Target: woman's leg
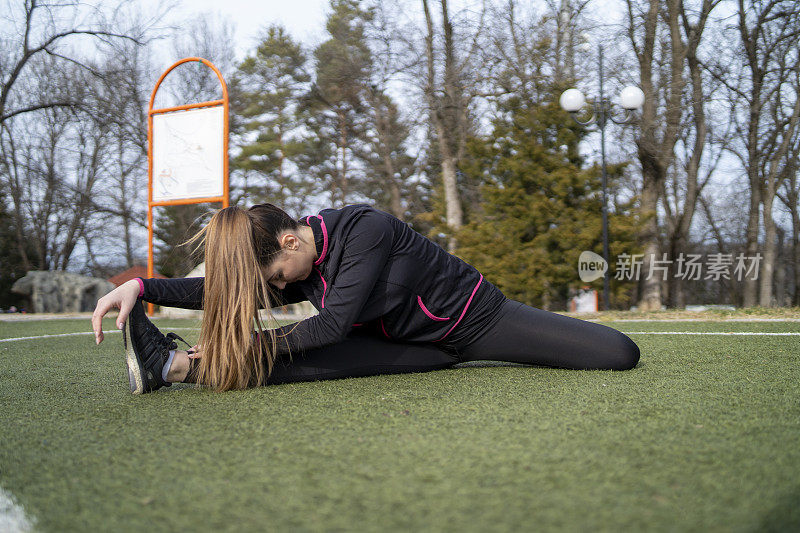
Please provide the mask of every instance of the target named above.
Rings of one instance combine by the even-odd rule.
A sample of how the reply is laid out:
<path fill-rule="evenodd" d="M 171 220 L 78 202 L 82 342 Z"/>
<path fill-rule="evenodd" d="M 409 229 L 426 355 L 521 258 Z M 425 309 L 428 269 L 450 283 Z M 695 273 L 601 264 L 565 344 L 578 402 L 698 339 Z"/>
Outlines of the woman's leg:
<path fill-rule="evenodd" d="M 428 344 L 390 342 L 382 337 L 360 333 L 352 333 L 343 341 L 329 346 L 292 354 L 291 358 L 287 355 L 282 355 L 276 359 L 271 373 L 267 380 L 267 384 L 322 380 L 388 374 L 423 372 L 448 368 L 460 362 L 455 349 Z M 168 382 L 179 382 L 196 383 L 198 359 L 190 359 L 186 351 L 177 350 L 167 376 Z"/>
<path fill-rule="evenodd" d="M 509 299 L 504 303 L 499 312 L 501 316 L 476 340 L 465 346 L 457 348 L 463 361 L 482 360 L 496 360 L 574 369 L 602 369 L 625 370 L 635 367 L 640 357 L 639 347 L 626 335 L 610 327 L 546 311 Z"/>
<path fill-rule="evenodd" d="M 294 353 L 290 362 L 288 356 L 283 356 L 277 360 L 267 381 L 268 384 L 321 380 L 387 374 L 423 372 L 451 367 L 460 361 L 457 356 L 431 344 L 416 344 L 391 342 L 373 335 L 351 334 L 342 342 L 300 353 Z"/>

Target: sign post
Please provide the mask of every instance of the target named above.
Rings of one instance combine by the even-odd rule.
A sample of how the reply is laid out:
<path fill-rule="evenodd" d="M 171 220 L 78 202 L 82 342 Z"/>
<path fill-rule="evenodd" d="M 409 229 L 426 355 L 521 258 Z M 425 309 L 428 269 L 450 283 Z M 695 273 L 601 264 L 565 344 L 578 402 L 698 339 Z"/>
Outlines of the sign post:
<path fill-rule="evenodd" d="M 154 273 L 153 252 L 153 208 L 157 206 L 182 205 L 220 201 L 225 209 L 229 204 L 228 150 L 229 125 L 228 121 L 229 103 L 227 87 L 219 70 L 205 58 L 191 57 L 180 60 L 168 68 L 158 80 L 151 95 L 148 110 L 148 260 L 147 275 L 152 278 Z M 167 75 L 179 65 L 194 61 L 200 62 L 215 72 L 222 88 L 222 99 L 156 109 L 153 106 L 158 89 Z M 148 303 L 148 314 L 153 315 L 153 304 Z"/>

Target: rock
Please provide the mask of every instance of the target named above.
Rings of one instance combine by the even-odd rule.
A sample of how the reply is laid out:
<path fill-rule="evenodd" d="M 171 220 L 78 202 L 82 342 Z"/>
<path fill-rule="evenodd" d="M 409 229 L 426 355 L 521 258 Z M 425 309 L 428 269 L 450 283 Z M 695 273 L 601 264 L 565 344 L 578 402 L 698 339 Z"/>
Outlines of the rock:
<path fill-rule="evenodd" d="M 115 288 L 114 284 L 106 280 L 63 271 L 29 271 L 25 276 L 17 281 L 11 288 L 12 292 L 27 296 L 29 301 L 28 312 L 45 313 L 85 312 L 94 310 L 97 300 Z"/>

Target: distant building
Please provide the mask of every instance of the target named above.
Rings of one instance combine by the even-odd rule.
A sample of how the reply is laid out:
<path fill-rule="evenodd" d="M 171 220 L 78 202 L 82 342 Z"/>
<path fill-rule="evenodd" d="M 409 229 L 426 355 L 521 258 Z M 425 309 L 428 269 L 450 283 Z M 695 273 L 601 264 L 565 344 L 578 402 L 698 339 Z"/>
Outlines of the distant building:
<path fill-rule="evenodd" d="M 108 281 L 112 283 L 116 286 L 119 286 L 132 279 L 137 278 L 147 278 L 147 267 L 142 265 L 134 265 L 134 266 L 108 279 Z M 154 272 L 153 278 L 162 279 L 167 279 L 167 277 L 155 271 Z"/>
<path fill-rule="evenodd" d="M 578 291 L 578 294 L 569 299 L 569 312 L 581 313 L 593 313 L 598 312 L 598 295 L 596 290 L 591 289 L 591 286 L 585 285 L 582 289 Z"/>

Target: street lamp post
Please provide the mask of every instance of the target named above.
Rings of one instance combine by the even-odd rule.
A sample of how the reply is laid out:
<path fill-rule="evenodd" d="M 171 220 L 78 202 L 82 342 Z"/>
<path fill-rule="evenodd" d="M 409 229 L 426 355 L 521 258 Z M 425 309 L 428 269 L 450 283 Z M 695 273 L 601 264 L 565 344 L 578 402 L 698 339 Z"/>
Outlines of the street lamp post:
<path fill-rule="evenodd" d="M 561 107 L 569 113 L 577 123 L 586 126 L 596 123 L 601 135 L 602 187 L 602 222 L 603 244 L 603 258 L 609 266 L 607 187 L 607 173 L 605 139 L 605 128 L 608 120 L 621 125 L 631 123 L 635 118 L 633 111 L 641 108 L 644 102 L 644 94 L 638 87 L 632 86 L 625 87 L 620 94 L 621 105 L 625 110 L 625 117 L 617 121 L 611 114 L 611 103 L 604 94 L 603 48 L 601 44 L 598 51 L 599 67 L 599 95 L 593 102 L 593 116 L 585 121 L 578 119 L 577 114 L 585 103 L 585 97 L 577 88 L 568 89 L 561 94 L 560 101 Z M 604 310 L 609 310 L 609 277 L 610 267 L 606 268 L 604 275 Z"/>

